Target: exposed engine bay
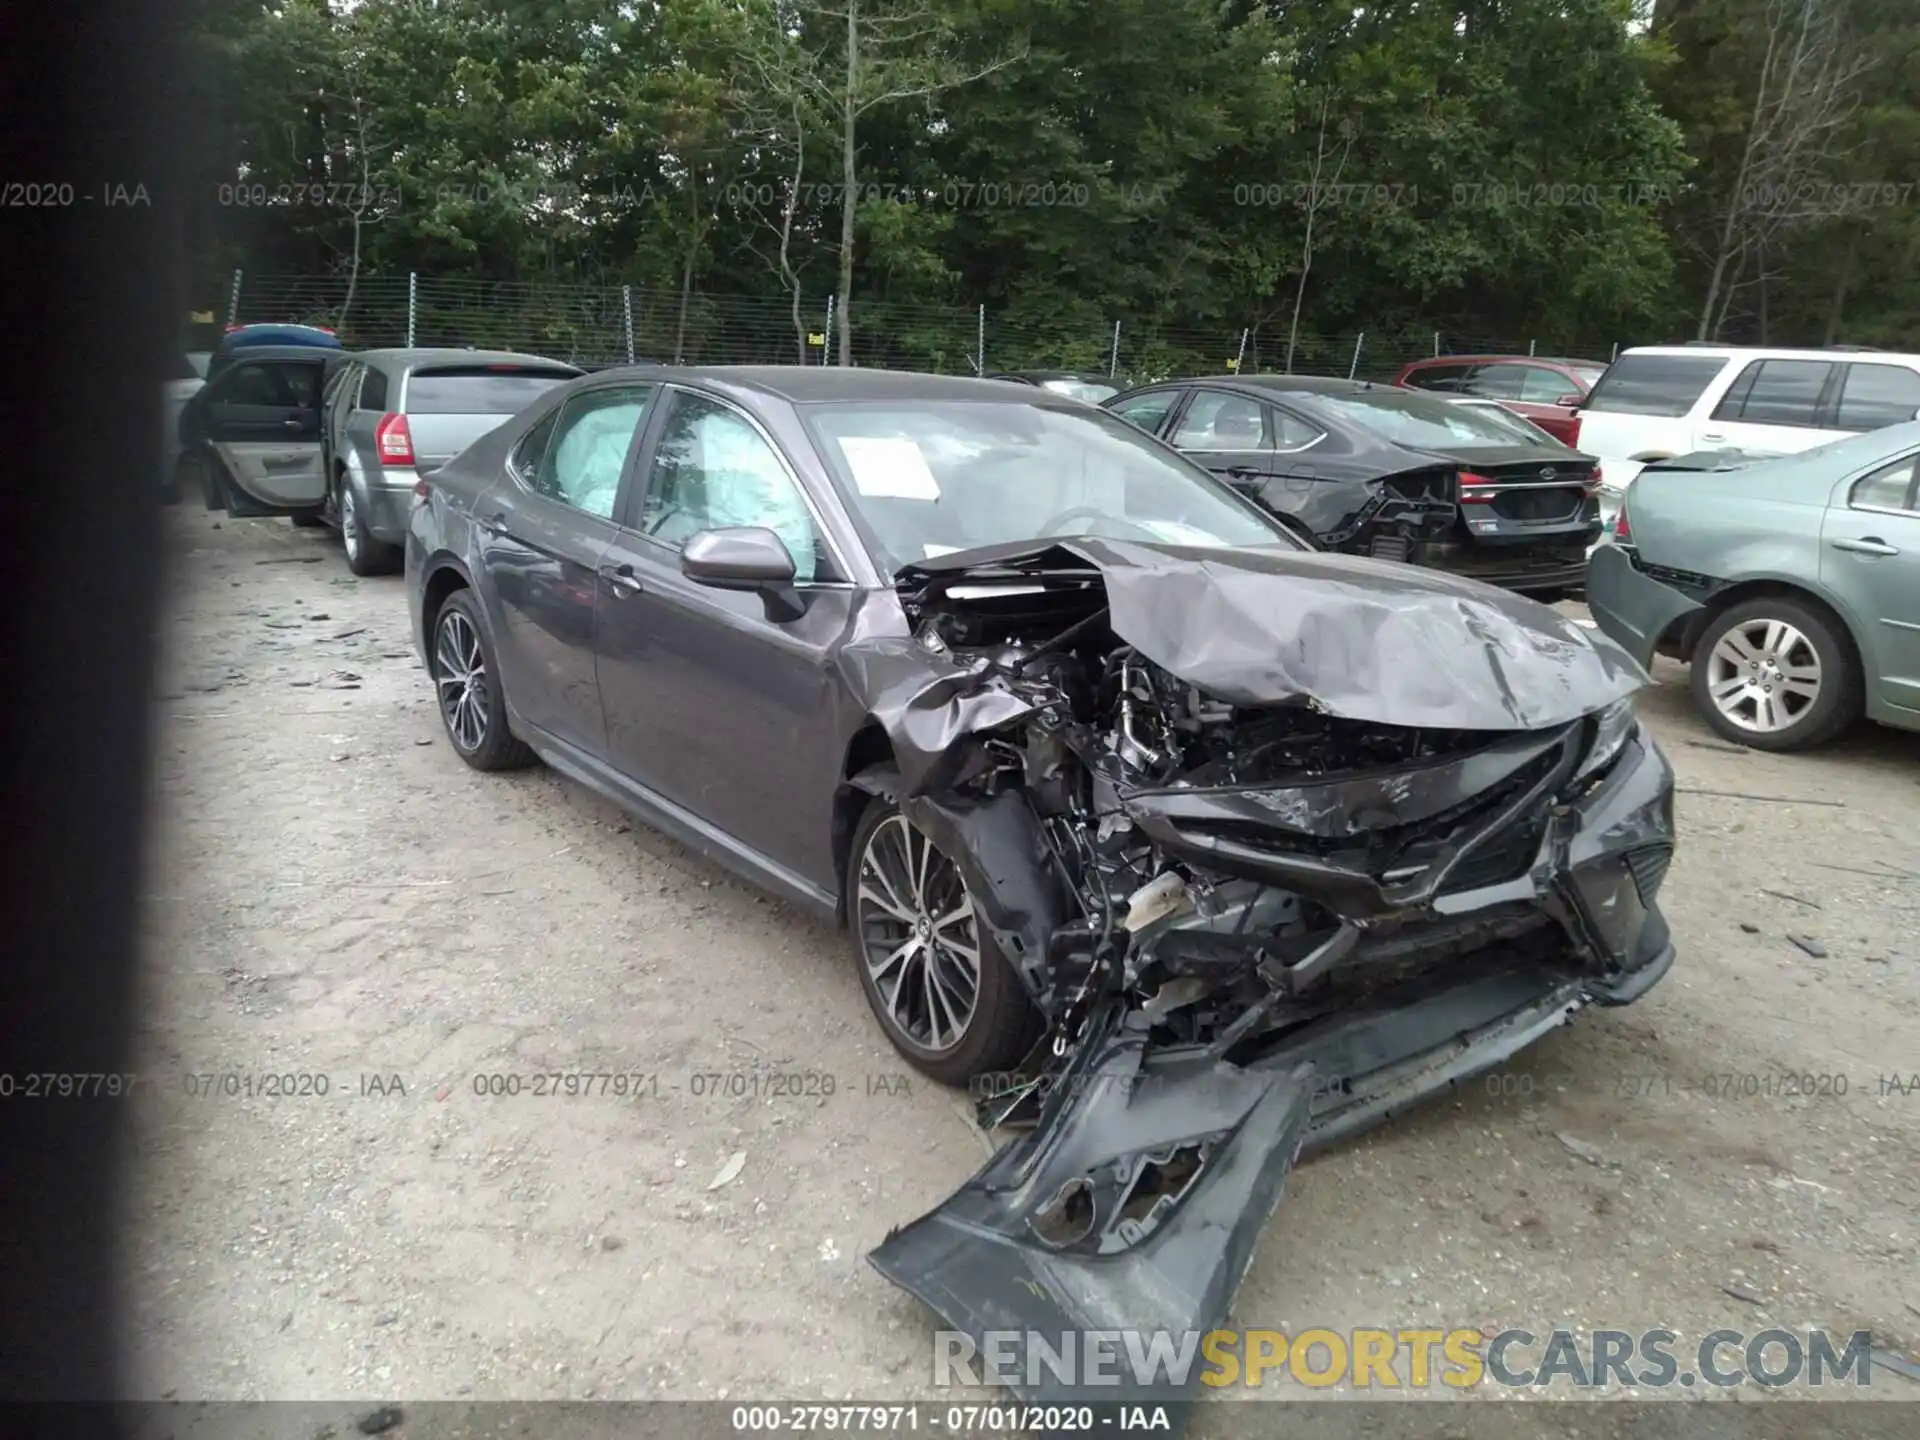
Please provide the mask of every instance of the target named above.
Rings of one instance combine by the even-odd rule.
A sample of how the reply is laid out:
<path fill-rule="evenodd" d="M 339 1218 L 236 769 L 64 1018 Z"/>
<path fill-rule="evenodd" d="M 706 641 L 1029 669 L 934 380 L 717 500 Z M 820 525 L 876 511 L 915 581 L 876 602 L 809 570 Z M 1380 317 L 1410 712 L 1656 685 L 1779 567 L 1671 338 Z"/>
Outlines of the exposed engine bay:
<path fill-rule="evenodd" d="M 872 1261 L 969 1335 L 1018 1313 L 1029 1328 L 1205 1328 L 1223 1313 L 1300 1147 L 1356 1128 L 1508 1056 L 1591 1001 L 1625 1004 L 1658 979 L 1673 954 L 1654 899 L 1671 850 L 1671 774 L 1631 717 L 1638 669 L 1541 608 L 1427 573 L 1396 594 L 1351 586 L 1353 560 L 1211 552 L 1082 540 L 940 561 L 902 574 L 899 591 L 914 633 L 856 661 L 900 763 L 884 783 L 908 820 L 961 869 L 978 920 L 1044 1017 L 1045 1036 L 1018 1076 L 979 1095 L 982 1124 L 1033 1126 L 942 1208 L 889 1238 Z M 1029 1400 L 1077 1393 L 1042 1380 L 1015 1389 Z"/>

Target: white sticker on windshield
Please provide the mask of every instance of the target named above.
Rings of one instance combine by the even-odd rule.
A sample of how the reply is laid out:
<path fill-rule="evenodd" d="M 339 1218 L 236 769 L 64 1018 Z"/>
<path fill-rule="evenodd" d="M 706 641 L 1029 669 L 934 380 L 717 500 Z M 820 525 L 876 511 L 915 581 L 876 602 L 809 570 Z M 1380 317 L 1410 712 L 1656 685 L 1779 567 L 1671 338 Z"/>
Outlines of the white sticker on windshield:
<path fill-rule="evenodd" d="M 923 547 L 923 558 L 931 559 L 950 554 L 958 553 L 960 547 L 931 543 L 926 543 Z"/>
<path fill-rule="evenodd" d="M 941 497 L 939 487 L 919 447 L 912 440 L 887 437 L 839 437 L 837 441 L 847 462 L 857 488 L 862 495 L 875 498 L 896 498 L 935 501 Z"/>

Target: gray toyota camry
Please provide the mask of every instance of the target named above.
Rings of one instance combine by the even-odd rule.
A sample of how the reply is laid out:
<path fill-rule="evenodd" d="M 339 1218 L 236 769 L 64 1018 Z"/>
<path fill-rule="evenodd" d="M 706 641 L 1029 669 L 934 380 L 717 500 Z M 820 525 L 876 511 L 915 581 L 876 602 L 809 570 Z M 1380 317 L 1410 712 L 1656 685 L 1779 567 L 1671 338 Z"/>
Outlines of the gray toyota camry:
<path fill-rule="evenodd" d="M 1026 1130 L 941 1207 L 888 1236 L 871 1261 L 963 1332 L 1209 1328 L 1221 1318 L 1297 1155 L 1497 1063 L 1588 1005 L 1634 1001 L 1663 976 L 1675 954 L 1656 900 L 1672 848 L 1672 771 L 1633 709 L 1646 674 L 1614 643 L 1529 600 L 1431 569 L 1306 550 L 1262 511 L 1173 449 L 1114 416 L 1042 389 L 903 373 L 799 368 L 621 369 L 560 385 L 416 487 L 405 562 L 413 630 L 455 751 L 482 771 L 541 760 L 785 898 L 845 927 L 872 1011 L 894 1047 L 932 1078 L 972 1086 L 984 1122 Z M 1072 1392 L 1021 1366 L 1027 1399 Z"/>

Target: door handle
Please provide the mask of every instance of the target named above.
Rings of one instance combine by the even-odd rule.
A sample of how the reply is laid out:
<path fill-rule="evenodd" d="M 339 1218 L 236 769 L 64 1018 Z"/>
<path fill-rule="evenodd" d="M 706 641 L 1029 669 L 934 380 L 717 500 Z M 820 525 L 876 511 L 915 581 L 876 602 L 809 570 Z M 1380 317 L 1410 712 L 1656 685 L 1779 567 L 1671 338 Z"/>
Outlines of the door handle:
<path fill-rule="evenodd" d="M 1725 435 L 1718 433 L 1703 432 L 1699 438 L 1704 441 L 1719 442 L 1724 441 Z"/>
<path fill-rule="evenodd" d="M 631 564 L 623 564 L 617 566 L 609 565 L 600 567 L 600 574 L 607 582 L 617 596 L 623 596 L 641 593 L 644 587 L 634 574 Z"/>
<path fill-rule="evenodd" d="M 1830 542 L 1834 549 L 1855 553 L 1879 556 L 1896 556 L 1901 553 L 1898 547 L 1887 543 L 1877 537 L 1863 537 L 1858 539 L 1844 538 L 1836 539 Z"/>
<path fill-rule="evenodd" d="M 288 429 L 295 430 L 302 429 L 305 425 L 305 421 L 299 417 L 289 417 L 283 421 L 283 426 Z"/>

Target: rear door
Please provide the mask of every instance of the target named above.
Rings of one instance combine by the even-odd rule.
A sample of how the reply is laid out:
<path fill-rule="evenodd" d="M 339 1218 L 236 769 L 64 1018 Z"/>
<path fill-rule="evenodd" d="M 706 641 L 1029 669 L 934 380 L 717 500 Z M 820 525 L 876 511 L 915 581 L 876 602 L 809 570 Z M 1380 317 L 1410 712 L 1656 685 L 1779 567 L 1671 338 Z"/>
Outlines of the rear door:
<path fill-rule="evenodd" d="M 554 387 L 582 373 L 571 367 L 530 362 L 427 364 L 411 370 L 405 380 L 399 408 L 406 415 L 418 473 L 427 475 Z"/>
<path fill-rule="evenodd" d="M 1174 422 L 1168 439 L 1178 449 L 1246 494 L 1258 494 L 1281 468 L 1277 463 L 1277 445 L 1269 407 L 1259 400 L 1239 393 L 1209 388 L 1196 388 Z"/>
<path fill-rule="evenodd" d="M 1823 519 L 1820 570 L 1823 583 L 1849 606 L 1858 620 L 1868 692 L 1906 711 L 1920 714 L 1920 450 L 1864 474 L 1850 478 L 1837 487 Z"/>
<path fill-rule="evenodd" d="M 1856 433 L 1874 430 L 1920 418 L 1920 371 L 1910 365 L 1876 361 L 1845 364 L 1831 422 L 1840 432 Z"/>
<path fill-rule="evenodd" d="M 207 448 L 228 483 L 231 512 L 240 515 L 281 515 L 317 507 L 326 496 L 320 432 L 320 398 L 327 355 L 317 351 L 312 357 L 238 358 L 205 388 L 201 396 Z"/>
<path fill-rule="evenodd" d="M 599 760 L 607 750 L 595 659 L 595 611 L 600 565 L 615 530 L 614 517 L 624 478 L 657 394 L 653 384 L 602 385 L 570 396 L 561 408 L 526 434 L 509 457 L 506 476 L 481 497 L 474 508 L 494 640 L 501 679 L 521 719 Z"/>

